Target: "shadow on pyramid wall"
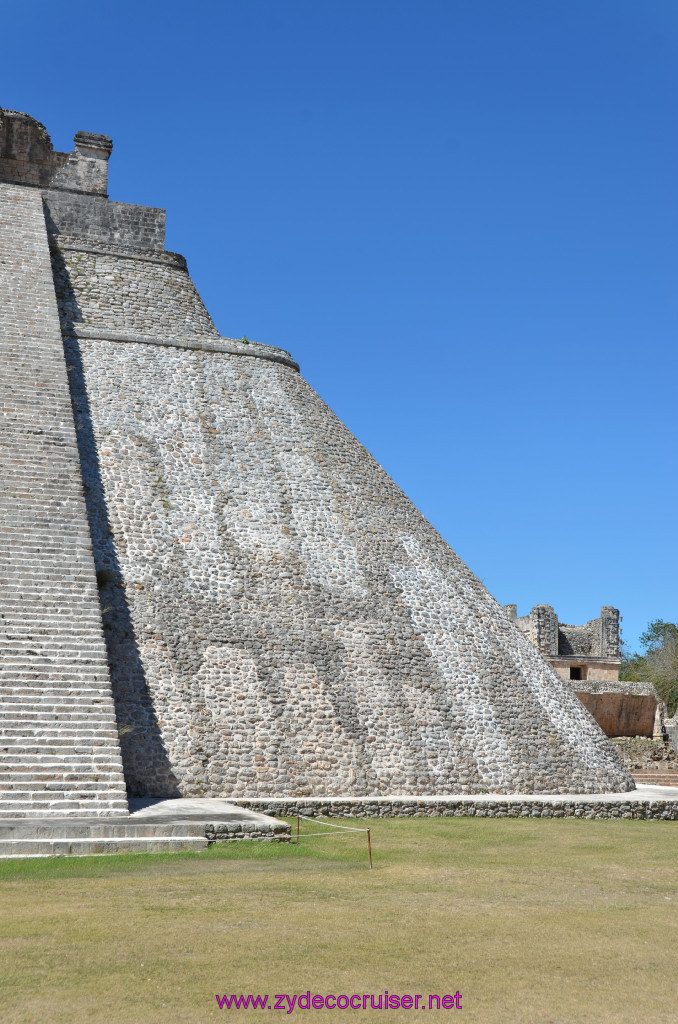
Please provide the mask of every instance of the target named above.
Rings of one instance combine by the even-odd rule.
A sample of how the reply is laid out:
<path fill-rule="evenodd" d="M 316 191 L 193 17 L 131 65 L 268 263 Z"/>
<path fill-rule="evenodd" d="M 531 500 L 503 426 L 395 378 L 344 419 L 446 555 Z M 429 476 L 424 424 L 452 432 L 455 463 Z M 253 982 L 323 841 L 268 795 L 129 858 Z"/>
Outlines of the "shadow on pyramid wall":
<path fill-rule="evenodd" d="M 105 642 L 113 686 L 126 787 L 131 795 L 181 795 L 161 734 L 139 651 L 105 503 L 81 358 L 77 342 L 70 334 L 70 318 L 65 335 L 65 356 L 83 478 L 85 499 L 91 535 L 97 540 L 93 545 Z M 61 283 L 60 294 L 70 291 L 66 272 L 58 250 L 52 250 L 53 267 Z M 71 291 L 69 307 L 77 323 L 77 303 Z"/>

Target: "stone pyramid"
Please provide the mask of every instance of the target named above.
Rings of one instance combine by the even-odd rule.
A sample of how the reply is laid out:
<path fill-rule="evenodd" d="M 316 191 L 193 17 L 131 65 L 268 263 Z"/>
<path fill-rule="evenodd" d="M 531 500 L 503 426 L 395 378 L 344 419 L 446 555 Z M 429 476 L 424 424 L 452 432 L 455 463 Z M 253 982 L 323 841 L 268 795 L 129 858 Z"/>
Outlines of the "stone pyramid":
<path fill-rule="evenodd" d="M 112 730 L 114 703 L 126 786 L 134 794 L 177 794 L 233 797 L 621 791 L 634 784 L 594 720 L 492 597 L 301 376 L 292 356 L 280 349 L 220 337 L 191 280 L 183 257 L 164 250 L 164 211 L 109 201 L 106 168 L 113 143 L 106 136 L 77 132 L 73 153 L 56 153 L 43 126 L 23 113 L 0 112 L 0 386 L 6 410 L 0 469 L 11 485 L 3 491 L 3 565 L 15 588 L 0 607 L 5 633 L 18 653 L 2 665 L 3 727 L 10 736 L 21 699 L 29 700 L 37 735 L 62 694 L 84 731 L 100 716 L 104 741 L 100 768 L 90 752 L 83 768 L 102 814 L 121 796 L 120 758 Z M 78 734 L 72 731 L 62 757 L 76 756 Z"/>

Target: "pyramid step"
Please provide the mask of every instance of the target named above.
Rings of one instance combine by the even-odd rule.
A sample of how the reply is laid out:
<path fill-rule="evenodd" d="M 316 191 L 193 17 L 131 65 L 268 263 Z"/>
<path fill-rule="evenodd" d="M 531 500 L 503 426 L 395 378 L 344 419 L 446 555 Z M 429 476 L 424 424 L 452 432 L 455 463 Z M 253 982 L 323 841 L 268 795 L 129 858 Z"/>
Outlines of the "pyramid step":
<path fill-rule="evenodd" d="M 0 722 L 6 727 L 26 730 L 33 727 L 35 719 L 31 717 L 24 721 L 20 720 L 27 716 L 62 716 L 67 713 L 67 706 L 62 704 L 56 705 L 48 702 L 38 705 L 21 704 L 16 710 L 7 710 L 0 701 Z M 108 708 L 103 704 L 90 704 L 77 705 L 72 713 L 79 720 L 73 723 L 73 727 L 79 729 L 91 723 L 98 723 L 98 728 L 105 724 L 115 725 L 115 719 L 112 708 Z M 62 726 L 60 722 L 49 721 L 44 717 L 44 722 L 47 727 L 58 731 Z"/>
<path fill-rule="evenodd" d="M 149 838 L 190 837 L 204 837 L 205 825 L 202 821 L 154 822 L 137 823 L 128 818 L 114 821 L 85 819 L 79 821 L 69 820 L 63 823 L 58 820 L 13 821 L 6 819 L 0 823 L 0 841 L 63 839 L 67 828 L 69 837 L 79 839 Z"/>
<path fill-rule="evenodd" d="M 54 788 L 47 788 L 47 784 L 40 784 L 40 788 L 28 788 L 24 787 L 5 788 L 0 791 L 0 804 L 11 806 L 25 810 L 35 810 L 38 804 L 45 803 L 49 805 L 57 804 L 61 805 L 75 801 L 84 801 L 89 805 L 93 799 L 118 800 L 126 800 L 126 794 L 115 782 L 95 782 L 59 787 L 55 784 Z"/>
<path fill-rule="evenodd" d="M 32 680 L 40 680 L 44 683 L 51 683 L 56 686 L 72 678 L 72 685 L 100 682 L 105 676 L 107 665 L 103 652 L 92 658 L 80 657 L 46 649 L 39 654 L 15 659 L 7 659 L 0 670 L 0 686 L 20 685 L 29 686 L 34 685 Z"/>
<path fill-rule="evenodd" d="M 41 606 L 42 614 L 39 607 L 34 608 L 25 602 L 13 604 L 5 601 L 4 606 L 5 629 L 15 640 L 26 638 L 36 643 L 43 645 L 54 640 L 58 641 L 63 637 L 74 642 L 100 642 L 102 635 L 102 625 L 100 612 L 96 618 L 83 612 L 81 605 L 69 598 L 70 614 L 68 619 L 53 623 L 53 628 L 45 628 L 45 615 L 52 600 L 52 595 L 36 591 L 35 604 Z M 10 613 L 15 614 L 18 622 L 7 622 Z"/>
<path fill-rule="evenodd" d="M 659 771 L 636 772 L 632 773 L 635 782 L 644 785 L 669 786 L 678 786 L 678 771 L 674 771 L 658 772 Z"/>
<path fill-rule="evenodd" d="M 26 731 L 12 731 L 11 727 L 4 725 L 0 721 L 0 747 L 21 745 L 33 742 L 44 742 L 46 745 L 54 741 L 57 746 L 62 746 L 61 740 L 66 744 L 76 745 L 80 743 L 85 743 L 95 745 L 99 748 L 103 745 L 116 745 L 119 741 L 119 735 L 115 727 L 109 724 L 97 723 L 93 726 L 86 722 L 76 723 L 82 727 L 75 730 L 68 728 L 53 728 L 54 723 L 50 723 L 50 728 L 45 728 L 39 723 L 27 723 L 34 726 Z"/>
<path fill-rule="evenodd" d="M 58 643 L 54 638 L 49 638 L 49 644 L 45 643 L 40 639 L 36 640 L 6 636 L 3 645 L 7 657 L 29 657 L 40 656 L 45 649 L 49 648 L 50 652 L 63 656 L 68 655 L 75 655 L 82 658 L 87 657 L 95 657 L 99 655 L 101 650 L 101 644 L 92 642 L 88 644 L 63 641 Z"/>
<path fill-rule="evenodd" d="M 104 702 L 80 702 L 76 703 L 46 701 L 42 703 L 34 702 L 11 705 L 7 704 L 0 704 L 0 720 L 6 722 L 11 725 L 21 717 L 26 717 L 33 721 L 37 715 L 39 720 L 42 716 L 69 715 L 69 706 L 72 710 L 70 714 L 83 718 L 104 721 L 113 721 L 114 707 L 107 707 Z"/>
<path fill-rule="evenodd" d="M 83 748 L 97 753 L 97 757 L 106 752 L 114 754 L 119 752 L 119 735 L 115 731 L 107 730 L 100 733 L 85 731 L 75 734 L 64 732 L 47 733 L 34 731 L 31 736 L 11 734 L 0 728 L 0 751 L 23 754 L 60 752 L 70 750 L 79 752 Z"/>
<path fill-rule="evenodd" d="M 80 817 L 103 814 L 107 816 L 122 816 L 128 813 L 127 802 L 124 797 L 93 792 L 88 793 L 84 792 L 79 793 L 77 799 L 70 798 L 64 793 L 60 798 L 58 793 L 37 795 L 31 794 L 17 795 L 11 798 L 0 797 L 0 817 L 9 818 L 33 818 L 76 814 Z"/>
<path fill-rule="evenodd" d="M 46 801 L 51 805 L 65 801 L 82 800 L 89 802 L 94 799 L 99 800 L 103 798 L 124 800 L 125 794 L 115 785 L 94 785 L 89 781 L 86 785 L 69 785 L 35 786 L 31 788 L 26 787 L 14 790 L 0 785 L 0 803 L 7 801 L 12 801 L 26 809 L 36 807 L 36 802 Z"/>
<path fill-rule="evenodd" d="M 53 698 L 62 701 L 68 699 L 110 699 L 111 690 L 108 685 L 85 685 L 78 683 L 70 687 L 58 684 L 51 686 L 47 684 L 39 686 L 20 684 L 0 684 L 0 699 L 12 702 L 22 702 L 26 700 L 45 700 Z"/>
<path fill-rule="evenodd" d="M 52 648 L 42 644 L 37 650 L 9 651 L 5 648 L 5 652 L 3 656 L 3 668 L 8 670 L 25 667 L 30 668 L 38 668 L 42 666 L 52 667 L 67 659 L 67 665 L 77 665 L 81 663 L 88 666 L 99 663 L 102 659 L 102 653 L 101 646 L 93 647 L 90 652 L 84 652 L 75 645 L 68 649 L 57 647 Z"/>
<path fill-rule="evenodd" d="M 112 717 L 104 721 L 92 719 L 85 714 L 76 720 L 69 719 L 64 721 L 44 720 L 38 720 L 20 721 L 14 718 L 6 720 L 0 719 L 0 736 L 28 739 L 29 743 L 31 737 L 49 739 L 50 737 L 75 738 L 79 736 L 90 736 L 104 739 L 108 736 L 113 737 L 117 734 L 115 721 Z"/>
<path fill-rule="evenodd" d="M 69 688 L 64 688 L 62 694 L 36 686 L 31 694 L 13 693 L 0 697 L 0 707 L 7 712 L 35 709 L 64 708 L 68 706 L 80 708 L 90 707 L 94 710 L 100 710 L 112 701 L 111 692 L 102 692 L 93 688 L 90 693 L 77 692 L 73 694 Z"/>
<path fill-rule="evenodd" d="M 29 766 L 38 769 L 55 768 L 64 770 L 68 768 L 74 769 L 80 766 L 91 766 L 93 759 L 98 755 L 82 755 L 69 752 L 62 754 L 39 755 L 31 754 L 27 759 L 18 754 L 0 752 L 0 768 L 7 769 L 14 767 L 26 767 L 29 760 Z M 113 771 L 120 768 L 120 758 L 115 758 L 111 755 L 106 754 L 104 763 L 96 765 L 102 771 L 106 770 Z"/>
<path fill-rule="evenodd" d="M 81 783 L 24 783 L 14 786 L 0 784 L 0 800 L 19 800 L 26 804 L 33 805 L 34 801 L 44 799 L 52 802 L 56 800 L 85 798 L 90 799 L 92 794 L 120 797 L 124 796 L 116 780 L 108 782 L 95 783 L 91 782 Z"/>
<path fill-rule="evenodd" d="M 29 820 L 48 817 L 60 818 L 65 817 L 79 818 L 95 816 L 104 818 L 121 817 L 127 813 L 126 801 L 121 799 L 111 800 L 83 801 L 71 801 L 68 805 L 65 801 L 55 802 L 11 802 L 0 799 L 0 819 L 8 819 L 15 820 L 20 819 Z"/>
<path fill-rule="evenodd" d="M 92 684 L 86 686 L 79 680 L 71 684 L 63 684 L 46 681 L 39 685 L 20 683 L 14 684 L 10 687 L 0 688 L 0 705 L 26 705 L 31 704 L 44 705 L 49 702 L 64 703 L 71 701 L 82 703 L 98 703 L 111 702 L 111 689 L 106 686 Z"/>
<path fill-rule="evenodd" d="M 79 725 L 91 724 L 114 726 L 115 720 L 113 709 L 107 709 L 101 705 L 79 705 L 73 711 L 69 712 L 66 705 L 52 705 L 47 703 L 41 707 L 34 705 L 23 705 L 14 710 L 3 709 L 0 713 L 0 729 L 3 724 L 11 726 L 24 724 L 55 723 L 71 723 Z"/>
<path fill-rule="evenodd" d="M 84 687 L 79 679 L 72 684 L 61 684 L 48 681 L 42 685 L 16 686 L 12 692 L 0 690 L 0 710 L 29 710 L 33 707 L 45 710 L 52 705 L 62 710 L 65 706 L 76 706 L 80 708 L 91 707 L 95 710 L 101 710 L 112 703 L 112 694 L 110 689 L 102 689 L 94 685 Z"/>
<path fill-rule="evenodd" d="M 38 796 L 42 793 L 53 792 L 61 798 L 69 793 L 82 792 L 104 792 L 122 796 L 123 790 L 120 774 L 107 771 L 98 772 L 91 770 L 80 773 L 57 772 L 46 779 L 40 779 L 39 773 L 25 772 L 23 778 L 18 778 L 16 773 L 12 773 L 12 781 L 3 774 L 0 785 L 2 799 L 17 800 L 24 794 L 32 794 L 32 798 Z"/>
<path fill-rule="evenodd" d="M 54 743 L 76 743 L 87 740 L 100 744 L 107 741 L 118 743 L 118 732 L 114 727 L 107 725 L 96 728 L 88 723 L 83 723 L 81 728 L 49 728 L 42 725 L 39 731 L 40 740 L 47 744 Z M 35 728 L 23 728 L 19 726 L 11 726 L 0 722 L 0 747 L 4 744 L 25 741 L 35 737 L 38 733 Z"/>
<path fill-rule="evenodd" d="M 104 717 L 114 722 L 114 709 L 112 699 L 109 695 L 108 701 L 63 701 L 45 700 L 41 702 L 35 701 L 30 702 L 24 701 L 15 703 L 3 702 L 0 697 L 0 721 L 5 721 L 6 725 L 23 724 L 17 721 L 20 716 L 50 715 L 59 715 L 68 714 L 69 707 L 76 716 L 82 717 L 91 715 L 100 718 Z"/>
<path fill-rule="evenodd" d="M 58 756 L 85 755 L 101 757 L 108 754 L 114 756 L 119 749 L 118 744 L 110 739 L 89 737 L 82 737 L 76 740 L 72 738 L 53 737 L 48 740 L 40 735 L 40 742 L 27 743 L 27 741 L 0 734 L 0 759 L 5 755 L 20 757 L 25 761 L 29 761 L 38 756 Z"/>
<path fill-rule="evenodd" d="M 20 715 L 0 715 L 0 734 L 4 734 L 4 729 L 25 726 L 37 731 L 42 727 L 58 732 L 62 726 L 67 730 L 75 726 L 78 730 L 90 727 L 96 733 L 102 733 L 108 730 L 115 730 L 115 720 L 112 715 L 99 715 L 80 713 L 53 712 L 45 711 L 40 714 L 38 711 Z"/>
<path fill-rule="evenodd" d="M 45 788 L 38 790 L 22 788 L 16 788 L 9 790 L 3 790 L 0 796 L 0 804 L 16 806 L 27 805 L 34 809 L 37 804 L 44 802 L 49 804 L 58 803 L 59 805 L 84 800 L 88 803 L 93 799 L 117 800 L 126 798 L 126 792 L 119 786 L 110 781 L 97 782 L 92 781 L 72 789 L 59 789 L 49 790 Z"/>
<path fill-rule="evenodd" d="M 0 786 L 10 784 L 14 787 L 33 784 L 42 785 L 53 782 L 67 784 L 85 783 L 91 785 L 97 783 L 119 782 L 120 776 L 118 771 L 105 770 L 91 767 L 82 771 L 65 770 L 47 771 L 39 771 L 29 765 L 24 768 L 14 768 L 2 773 L 0 780 Z"/>

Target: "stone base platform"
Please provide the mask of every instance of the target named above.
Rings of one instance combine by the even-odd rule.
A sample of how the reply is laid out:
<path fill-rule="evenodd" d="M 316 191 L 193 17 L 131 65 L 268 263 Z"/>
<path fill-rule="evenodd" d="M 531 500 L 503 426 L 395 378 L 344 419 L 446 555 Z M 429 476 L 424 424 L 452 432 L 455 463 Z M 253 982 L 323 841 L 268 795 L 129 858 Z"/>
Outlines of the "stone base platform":
<path fill-rule="evenodd" d="M 503 818 L 562 818 L 663 820 L 678 821 L 678 787 L 641 785 L 628 793 L 543 795 L 539 794 L 489 794 L 450 796 L 312 797 L 297 798 L 287 797 L 253 798 L 234 801 L 203 798 L 170 799 L 142 798 L 130 800 L 130 816 L 123 818 L 24 818 L 0 821 L 0 859 L 27 857 L 66 856 L 139 852 L 167 852 L 204 849 L 216 842 L 241 841 L 290 841 L 290 826 L 277 817 L 311 816 L 375 818 L 465 816 Z"/>
<path fill-rule="evenodd" d="M 220 799 L 145 799 L 130 800 L 130 815 L 124 818 L 25 818 L 0 820 L 0 859 L 57 856 L 76 856 L 144 852 L 172 852 L 184 850 L 202 850 L 216 842 L 241 841 L 289 841 L 290 829 L 288 825 L 262 813 L 246 809 Z"/>
<path fill-rule="evenodd" d="M 618 818 L 656 820 L 678 820 L 678 786 L 638 785 L 635 790 L 623 793 L 595 794 L 481 794 L 450 796 L 427 796 L 305 797 L 301 798 L 279 797 L 233 800 L 239 806 L 270 815 L 291 817 L 301 814 L 309 817 L 322 816 L 374 818 L 401 817 L 433 817 L 448 816 L 560 818 L 565 817 L 594 818 Z"/>

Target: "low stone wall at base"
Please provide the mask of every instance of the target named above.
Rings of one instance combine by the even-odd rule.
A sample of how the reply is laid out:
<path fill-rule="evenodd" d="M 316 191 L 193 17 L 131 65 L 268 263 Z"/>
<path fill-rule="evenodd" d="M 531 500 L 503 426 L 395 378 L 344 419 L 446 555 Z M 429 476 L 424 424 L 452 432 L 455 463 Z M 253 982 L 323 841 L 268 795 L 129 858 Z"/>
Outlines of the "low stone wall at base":
<path fill-rule="evenodd" d="M 466 816 L 498 818 L 556 818 L 573 817 L 591 819 L 620 818 L 646 820 L 678 820 L 678 789 L 675 800 L 650 799 L 605 801 L 537 799 L 463 799 L 448 798 L 423 800 L 415 798 L 368 799 L 324 799 L 320 798 L 243 800 L 233 801 L 237 805 L 275 817 L 350 817 L 371 818 Z"/>
<path fill-rule="evenodd" d="M 278 822 L 269 826 L 239 821 L 240 822 L 218 822 L 206 824 L 204 834 L 209 844 L 237 841 L 255 841 L 290 842 L 290 826 L 283 822 Z"/>

